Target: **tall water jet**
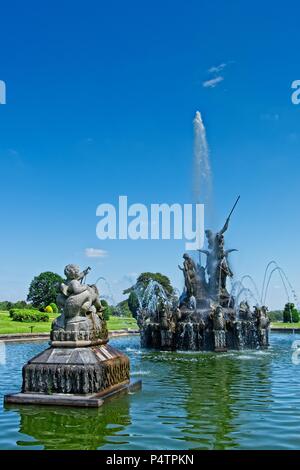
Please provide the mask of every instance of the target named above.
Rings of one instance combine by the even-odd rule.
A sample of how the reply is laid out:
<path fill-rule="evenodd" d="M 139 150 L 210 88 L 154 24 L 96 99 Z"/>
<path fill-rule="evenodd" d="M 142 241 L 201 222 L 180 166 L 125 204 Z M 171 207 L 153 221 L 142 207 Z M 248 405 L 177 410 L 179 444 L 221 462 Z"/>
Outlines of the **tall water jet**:
<path fill-rule="evenodd" d="M 200 112 L 196 111 L 195 117 L 193 121 L 194 131 L 194 151 L 193 174 L 193 187 L 194 199 L 196 203 L 205 203 L 206 213 L 210 213 L 212 209 L 212 177 L 208 145 L 206 136 L 206 132 Z"/>

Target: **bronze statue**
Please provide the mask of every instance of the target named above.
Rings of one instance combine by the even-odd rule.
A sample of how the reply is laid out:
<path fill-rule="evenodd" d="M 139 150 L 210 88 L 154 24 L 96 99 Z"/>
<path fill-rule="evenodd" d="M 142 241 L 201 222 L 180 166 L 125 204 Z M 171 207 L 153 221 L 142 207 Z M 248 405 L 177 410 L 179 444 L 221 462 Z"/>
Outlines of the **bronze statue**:
<path fill-rule="evenodd" d="M 179 269 L 183 271 L 185 283 L 186 293 L 188 299 L 194 295 L 195 295 L 195 285 L 197 278 L 197 271 L 195 262 L 192 259 L 189 255 L 185 253 L 183 256 L 184 260 L 183 265 L 183 267 L 179 266 L 178 265 Z"/>
<path fill-rule="evenodd" d="M 214 300 L 221 299 L 228 299 L 229 295 L 226 288 L 227 277 L 232 277 L 233 275 L 228 263 L 228 254 L 238 250 L 232 249 L 228 250 L 224 250 L 224 234 L 228 228 L 231 215 L 240 197 L 238 197 L 224 225 L 220 231 L 215 234 L 210 230 L 206 230 L 205 232 L 208 244 L 208 250 L 199 250 L 200 253 L 204 253 L 207 257 L 206 266 L 205 268 L 209 278 L 209 293 Z"/>

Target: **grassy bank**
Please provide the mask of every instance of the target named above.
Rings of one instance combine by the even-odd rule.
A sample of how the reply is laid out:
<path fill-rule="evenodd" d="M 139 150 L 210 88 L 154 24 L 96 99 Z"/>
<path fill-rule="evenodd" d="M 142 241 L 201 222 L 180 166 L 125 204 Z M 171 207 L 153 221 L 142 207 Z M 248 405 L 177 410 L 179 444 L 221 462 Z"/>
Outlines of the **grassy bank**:
<path fill-rule="evenodd" d="M 296 323 L 290 323 L 276 322 L 272 322 L 271 324 L 271 328 L 276 328 L 289 329 L 293 329 L 300 328 L 300 322 Z"/>
<path fill-rule="evenodd" d="M 50 332 L 51 324 L 53 319 L 58 316 L 55 314 L 49 314 L 50 320 L 49 322 L 40 322 L 42 323 L 33 322 L 27 323 L 14 321 L 9 317 L 9 313 L 6 311 L 0 311 L 0 334 L 30 333 L 45 333 Z M 137 325 L 134 318 L 120 317 L 111 317 L 109 321 L 107 322 L 109 331 L 131 328 L 129 329 L 137 329 Z"/>
<path fill-rule="evenodd" d="M 32 322 L 29 323 L 13 321 L 9 316 L 9 312 L 5 311 L 0 311 L 0 334 L 30 333 L 45 333 L 50 332 L 52 320 L 58 316 L 55 314 L 49 314 L 50 319 L 49 322 L 40 322 L 42 323 Z M 138 329 L 135 319 L 130 317 L 111 317 L 107 323 L 109 331 L 112 331 L 126 329 Z M 300 328 L 300 323 L 295 323 L 271 322 L 271 328 L 278 328 L 293 329 Z"/>

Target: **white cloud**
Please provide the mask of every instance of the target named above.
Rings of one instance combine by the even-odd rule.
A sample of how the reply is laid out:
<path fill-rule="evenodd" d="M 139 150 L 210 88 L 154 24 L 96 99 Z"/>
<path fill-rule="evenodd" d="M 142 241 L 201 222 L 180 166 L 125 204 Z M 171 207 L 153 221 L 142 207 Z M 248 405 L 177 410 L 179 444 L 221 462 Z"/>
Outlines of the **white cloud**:
<path fill-rule="evenodd" d="M 100 249 L 92 248 L 86 248 L 85 251 L 85 255 L 90 258 L 102 258 L 107 256 L 108 254 L 108 252 L 104 250 Z"/>
<path fill-rule="evenodd" d="M 221 76 L 218 76 L 212 79 L 208 80 L 207 80 L 202 83 L 203 87 L 208 88 L 212 88 L 216 87 L 219 83 L 223 81 L 225 79 Z"/>
<path fill-rule="evenodd" d="M 208 69 L 208 72 L 211 73 L 217 74 L 225 68 L 228 64 L 226 63 L 221 63 L 221 64 L 217 66 L 213 66 Z"/>
<path fill-rule="evenodd" d="M 271 114 L 273 113 L 264 113 L 266 114 L 261 114 L 260 119 L 266 121 L 278 121 L 279 119 L 279 114 L 277 113 Z"/>

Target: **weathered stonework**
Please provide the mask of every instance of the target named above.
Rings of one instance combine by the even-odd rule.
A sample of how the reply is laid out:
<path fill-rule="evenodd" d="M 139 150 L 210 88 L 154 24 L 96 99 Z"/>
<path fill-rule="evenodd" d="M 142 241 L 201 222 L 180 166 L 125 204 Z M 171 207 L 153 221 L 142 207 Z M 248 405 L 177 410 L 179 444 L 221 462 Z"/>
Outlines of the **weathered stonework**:
<path fill-rule="evenodd" d="M 129 381 L 130 367 L 128 357 L 117 350 L 108 345 L 104 345 L 99 347 L 77 348 L 49 348 L 28 362 L 23 368 L 23 380 L 22 393 L 30 392 L 43 393 L 49 394 L 56 393 L 88 394 L 100 392 L 108 388 L 120 383 Z"/>

